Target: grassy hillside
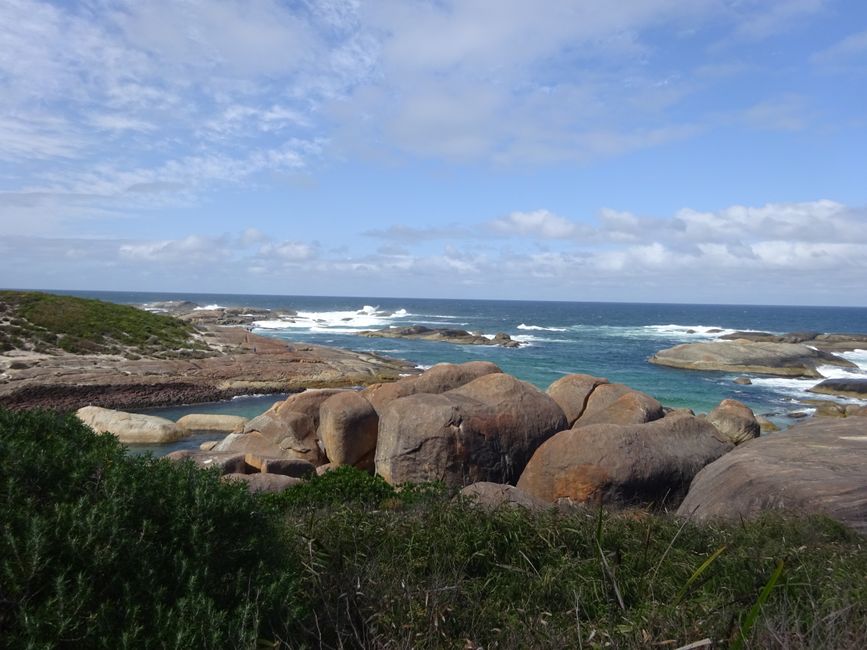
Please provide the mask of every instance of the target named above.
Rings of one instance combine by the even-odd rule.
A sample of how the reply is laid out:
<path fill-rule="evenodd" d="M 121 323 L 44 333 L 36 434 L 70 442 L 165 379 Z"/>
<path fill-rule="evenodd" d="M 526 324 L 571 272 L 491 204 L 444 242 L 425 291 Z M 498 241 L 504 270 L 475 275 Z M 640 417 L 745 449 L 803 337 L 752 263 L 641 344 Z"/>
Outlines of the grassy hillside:
<path fill-rule="evenodd" d="M 96 300 L 34 292 L 0 291 L 0 353 L 15 350 L 25 350 L 48 353 L 65 352 L 79 354 L 116 354 L 160 356 L 181 350 L 204 351 L 208 347 L 193 338 L 194 327 L 170 316 L 153 314 L 133 307 Z"/>
<path fill-rule="evenodd" d="M 40 413 L 10 413 L 0 409 L 0 637 L 9 648 L 75 647 L 254 648 L 675 648 L 710 638 L 711 648 L 864 648 L 867 643 L 867 551 L 863 538 L 826 519 L 769 519 L 720 526 L 695 525 L 667 516 L 587 510 L 534 514 L 506 509 L 487 514 L 435 484 L 398 490 L 353 468 L 340 468 L 276 496 L 251 496 L 241 485 L 224 483 L 216 473 L 149 457 L 128 457 L 113 436 L 94 434 L 75 419 Z"/>

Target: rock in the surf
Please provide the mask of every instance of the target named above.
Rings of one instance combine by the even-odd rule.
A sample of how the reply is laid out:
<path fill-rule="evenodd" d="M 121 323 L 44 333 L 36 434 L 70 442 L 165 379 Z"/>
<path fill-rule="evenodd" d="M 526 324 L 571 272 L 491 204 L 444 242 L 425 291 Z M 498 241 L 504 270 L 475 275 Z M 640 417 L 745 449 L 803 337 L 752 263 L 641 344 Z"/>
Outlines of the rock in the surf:
<path fill-rule="evenodd" d="M 658 352 L 649 359 L 651 363 L 680 369 L 765 374 L 794 377 L 822 377 L 817 368 L 823 365 L 831 365 L 846 368 L 858 368 L 855 364 L 841 357 L 801 344 L 793 343 L 759 342 L 744 340 L 722 340 L 716 341 L 684 344 Z"/>
<path fill-rule="evenodd" d="M 867 378 L 861 378 L 853 377 L 851 378 L 836 378 L 826 379 L 810 389 L 810 392 L 860 399 L 867 399 Z"/>

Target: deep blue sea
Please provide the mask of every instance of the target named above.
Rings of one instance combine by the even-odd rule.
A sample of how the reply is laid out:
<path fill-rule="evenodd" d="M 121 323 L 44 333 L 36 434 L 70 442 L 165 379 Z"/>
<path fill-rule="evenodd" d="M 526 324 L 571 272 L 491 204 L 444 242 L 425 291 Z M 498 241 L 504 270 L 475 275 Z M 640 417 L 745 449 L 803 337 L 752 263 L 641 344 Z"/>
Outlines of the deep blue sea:
<path fill-rule="evenodd" d="M 799 400 L 811 397 L 805 391 L 818 381 L 752 376 L 752 385 L 734 385 L 735 374 L 687 371 L 658 367 L 647 362 L 647 358 L 659 350 L 685 342 L 709 340 L 721 334 L 708 331 L 756 330 L 782 333 L 796 331 L 867 332 L 867 308 L 555 302 L 336 297 L 101 292 L 79 291 L 66 293 L 128 304 L 139 304 L 163 300 L 188 300 L 201 305 L 244 306 L 291 310 L 299 314 L 291 321 L 262 321 L 255 330 L 264 335 L 364 351 L 408 360 L 423 368 L 440 362 L 491 361 L 506 371 L 541 388 L 568 373 L 586 373 L 608 378 L 647 392 L 666 405 L 707 411 L 724 398 L 740 399 L 756 411 L 784 424 L 788 413 L 806 410 Z M 358 331 L 410 324 L 459 328 L 490 335 L 503 331 L 526 345 L 516 349 L 487 346 L 461 346 L 447 343 L 359 337 Z M 212 407 L 216 410 L 250 416 L 264 410 L 273 402 L 273 398 L 239 399 Z M 867 349 L 845 354 L 862 368 L 860 374 L 867 377 Z M 170 418 L 185 412 L 206 410 L 201 405 L 190 409 L 169 409 L 161 411 Z M 828 368 L 828 376 L 846 376 L 846 371 Z"/>

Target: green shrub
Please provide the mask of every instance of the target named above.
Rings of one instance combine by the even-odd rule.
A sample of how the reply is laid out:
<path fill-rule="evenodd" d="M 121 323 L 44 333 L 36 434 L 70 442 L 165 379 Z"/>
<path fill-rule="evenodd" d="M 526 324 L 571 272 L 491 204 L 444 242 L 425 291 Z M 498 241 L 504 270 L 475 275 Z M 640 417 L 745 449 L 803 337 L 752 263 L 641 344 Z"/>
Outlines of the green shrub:
<path fill-rule="evenodd" d="M 81 354 L 110 352 L 119 345 L 131 347 L 143 353 L 153 350 L 160 351 L 188 348 L 206 351 L 207 346 L 190 338 L 195 331 L 192 325 L 170 316 L 150 313 L 134 307 L 90 299 L 41 293 L 3 290 L 0 294 L 2 313 L 9 314 L 17 335 L 27 340 L 40 339 L 55 345 L 67 352 Z M 15 347 L 24 347 L 24 342 L 18 341 Z"/>
<path fill-rule="evenodd" d="M 214 473 L 198 470 L 191 463 L 175 464 L 150 457 L 128 457 L 112 435 L 96 435 L 73 417 L 0 411 L 0 508 L 3 514 L 0 538 L 0 636 L 7 647 L 251 647 L 259 637 L 273 638 L 296 617 L 298 567 L 293 566 L 276 519 L 240 486 L 221 482 Z"/>

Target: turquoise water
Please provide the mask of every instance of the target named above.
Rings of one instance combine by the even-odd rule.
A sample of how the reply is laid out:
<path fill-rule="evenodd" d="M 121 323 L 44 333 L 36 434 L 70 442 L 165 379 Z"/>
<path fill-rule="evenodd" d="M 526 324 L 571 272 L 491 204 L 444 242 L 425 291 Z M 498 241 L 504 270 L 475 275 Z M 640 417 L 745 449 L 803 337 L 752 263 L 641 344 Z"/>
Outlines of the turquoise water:
<path fill-rule="evenodd" d="M 480 359 L 492 361 L 507 372 L 543 388 L 561 376 L 575 372 L 592 374 L 621 382 L 651 394 L 666 405 L 707 411 L 724 398 L 738 398 L 759 413 L 782 419 L 789 411 L 804 410 L 800 400 L 810 396 L 804 391 L 817 382 L 752 376 L 753 385 L 734 385 L 735 374 L 685 371 L 654 366 L 646 359 L 659 350 L 685 342 L 710 340 L 721 334 L 712 330 L 867 332 L 867 308 L 651 304 L 411 299 L 149 293 L 73 292 L 80 295 L 134 305 L 159 300 L 189 300 L 201 305 L 244 306 L 294 310 L 298 315 L 293 322 L 260 322 L 257 332 L 284 339 L 330 345 L 406 359 L 424 368 L 439 362 L 461 362 Z M 459 328 L 491 335 L 502 331 L 526 344 L 518 349 L 482 346 L 460 346 L 446 343 L 358 337 L 360 330 L 410 324 Z M 237 401 L 212 406 L 214 410 L 247 415 L 261 404 Z M 861 366 L 867 377 L 867 350 L 846 355 Z M 212 408 L 199 406 L 182 412 L 206 410 Z M 183 413 L 177 409 L 167 412 L 173 416 Z M 274 400 L 269 398 L 262 411 Z"/>

